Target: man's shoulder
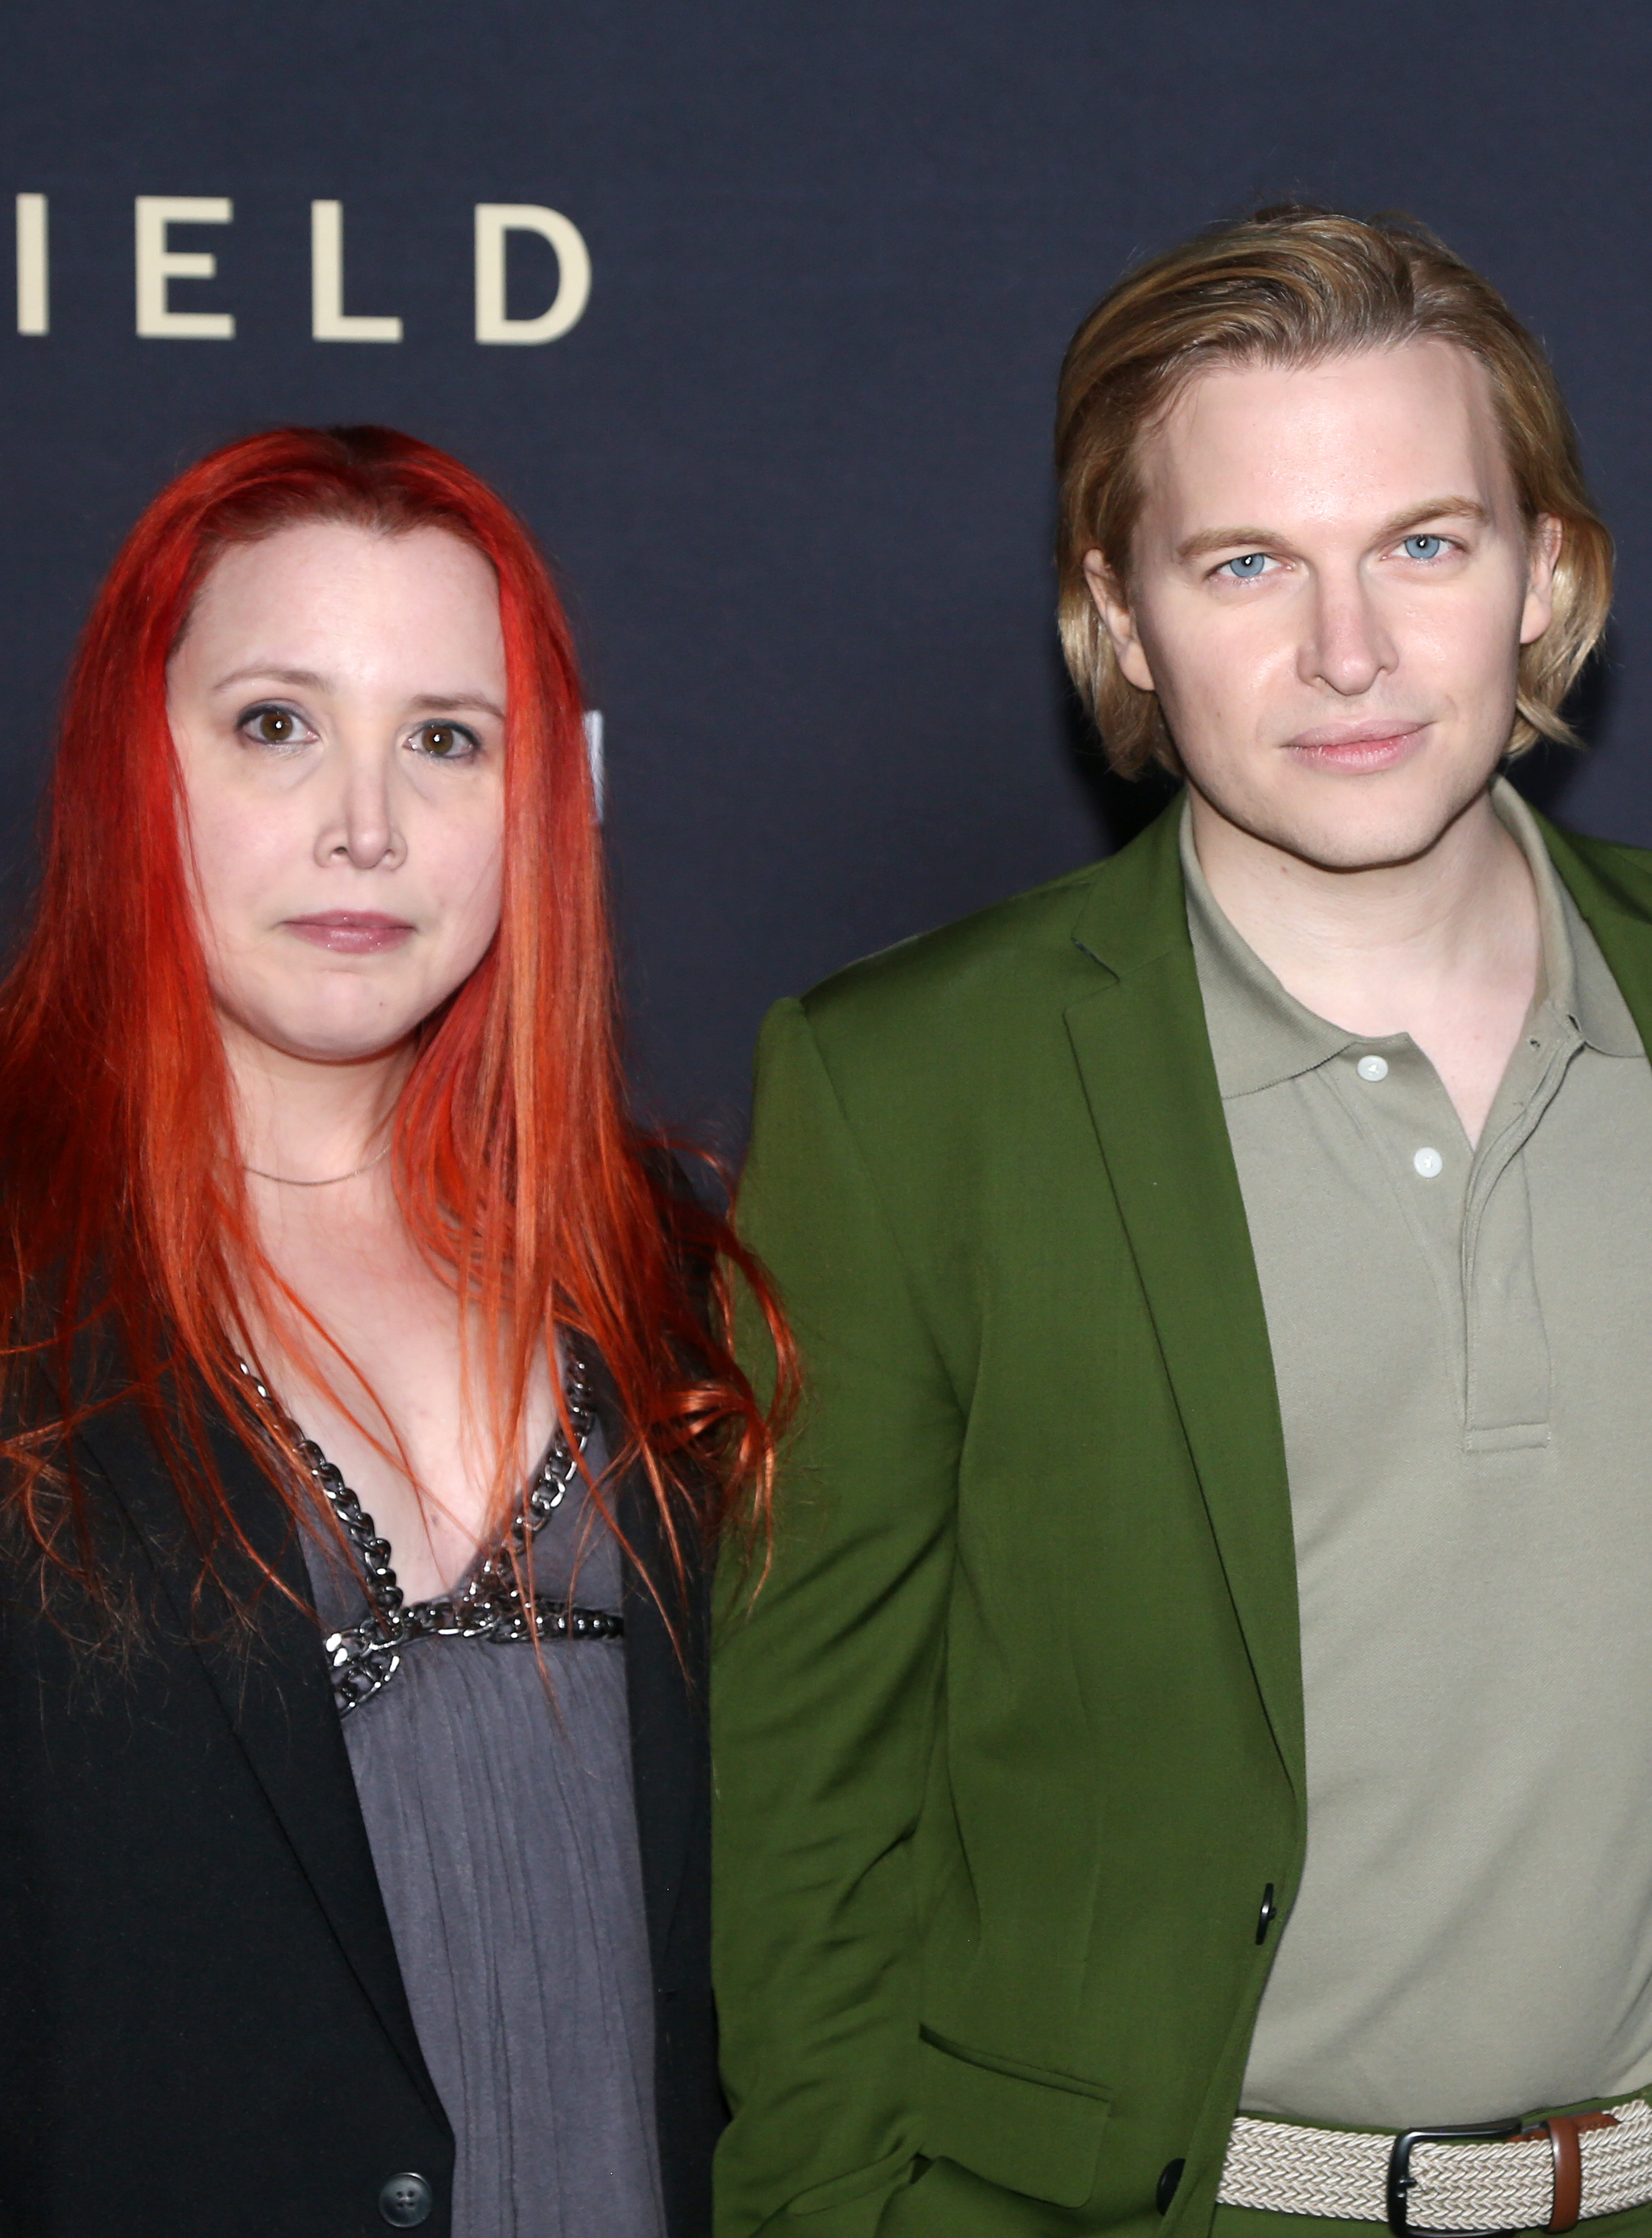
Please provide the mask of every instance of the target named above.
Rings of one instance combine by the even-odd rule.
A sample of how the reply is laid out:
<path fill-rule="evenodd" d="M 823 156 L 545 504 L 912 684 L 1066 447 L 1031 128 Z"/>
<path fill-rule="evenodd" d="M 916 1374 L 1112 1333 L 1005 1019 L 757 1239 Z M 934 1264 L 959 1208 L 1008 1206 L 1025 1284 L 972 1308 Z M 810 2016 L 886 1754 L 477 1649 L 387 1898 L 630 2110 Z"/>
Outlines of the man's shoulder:
<path fill-rule="evenodd" d="M 1545 820 L 1545 834 L 1552 853 L 1564 861 L 1569 855 L 1612 900 L 1635 915 L 1652 920 L 1652 848 L 1590 837 Z"/>
<path fill-rule="evenodd" d="M 1044 1016 L 1094 990 L 1100 978 L 1096 929 L 1136 930 L 1145 912 L 1185 925 L 1173 815 L 1166 815 L 1120 851 L 849 964 L 803 996 L 800 1005 L 822 1046 L 894 1036 L 898 1045 L 914 1035 L 957 1044 L 962 1034 L 1009 1032 L 1034 1008 Z"/>
<path fill-rule="evenodd" d="M 1088 893 L 1108 866 L 1097 862 L 935 929 L 913 936 L 840 969 L 801 997 L 802 1006 L 817 1030 L 870 1024 L 883 1016 L 896 1023 L 914 1013 L 928 1013 L 935 1004 L 987 1006 L 1025 984 L 1026 979 L 1066 965 L 1074 924 Z"/>

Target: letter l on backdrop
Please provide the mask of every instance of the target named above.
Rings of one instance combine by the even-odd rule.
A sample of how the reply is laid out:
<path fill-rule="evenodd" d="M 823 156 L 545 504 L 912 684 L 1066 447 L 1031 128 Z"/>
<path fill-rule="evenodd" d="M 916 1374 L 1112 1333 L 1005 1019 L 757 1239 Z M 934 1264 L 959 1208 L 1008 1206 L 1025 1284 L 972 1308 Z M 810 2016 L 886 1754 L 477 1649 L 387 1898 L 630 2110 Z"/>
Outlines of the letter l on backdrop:
<path fill-rule="evenodd" d="M 312 284 L 312 334 L 316 341 L 399 343 L 403 340 L 403 326 L 400 316 L 347 315 L 343 310 L 343 205 L 337 200 L 313 200 L 311 206 Z"/>

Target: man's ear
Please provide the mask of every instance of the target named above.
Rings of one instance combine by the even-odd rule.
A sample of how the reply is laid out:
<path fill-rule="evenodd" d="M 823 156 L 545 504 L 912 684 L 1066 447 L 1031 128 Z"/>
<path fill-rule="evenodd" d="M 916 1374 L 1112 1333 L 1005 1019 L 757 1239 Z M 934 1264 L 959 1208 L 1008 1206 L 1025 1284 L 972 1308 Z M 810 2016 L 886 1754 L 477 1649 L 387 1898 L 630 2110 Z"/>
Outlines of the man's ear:
<path fill-rule="evenodd" d="M 1521 620 L 1519 643 L 1523 646 L 1534 642 L 1544 633 L 1553 619 L 1553 579 L 1564 538 L 1563 524 L 1558 517 L 1544 513 L 1534 522 L 1530 536 L 1527 590 Z"/>
<path fill-rule="evenodd" d="M 1088 591 L 1111 641 L 1120 672 L 1129 683 L 1146 692 L 1157 689 L 1136 628 L 1133 612 L 1126 600 L 1122 588 L 1099 550 L 1092 550 L 1084 556 L 1083 571 Z"/>

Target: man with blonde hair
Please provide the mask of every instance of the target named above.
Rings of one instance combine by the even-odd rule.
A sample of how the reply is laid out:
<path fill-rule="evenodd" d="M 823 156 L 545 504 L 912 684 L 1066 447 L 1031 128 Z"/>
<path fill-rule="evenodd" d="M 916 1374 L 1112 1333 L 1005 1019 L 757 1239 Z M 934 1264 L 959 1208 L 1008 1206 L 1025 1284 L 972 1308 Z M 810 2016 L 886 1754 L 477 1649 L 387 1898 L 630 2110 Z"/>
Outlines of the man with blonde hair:
<path fill-rule="evenodd" d="M 1070 667 L 1120 770 L 1161 762 L 1185 781 L 1173 805 L 1120 856 L 847 970 L 768 1021 L 743 1223 L 786 1297 L 811 1384 L 762 1591 L 731 1586 L 717 1686 L 721 1995 L 732 2122 L 721 2153 L 722 2238 L 1015 2238 L 1113 2231 L 1316 2238 L 1340 2229 L 1652 2232 L 1652 856 L 1559 833 L 1498 772 L 1536 737 L 1568 738 L 1560 705 L 1604 625 L 1611 558 L 1545 358 L 1491 287 L 1417 227 L 1291 207 L 1209 233 L 1129 275 L 1082 326 L 1067 357 L 1060 401 L 1061 629 Z"/>

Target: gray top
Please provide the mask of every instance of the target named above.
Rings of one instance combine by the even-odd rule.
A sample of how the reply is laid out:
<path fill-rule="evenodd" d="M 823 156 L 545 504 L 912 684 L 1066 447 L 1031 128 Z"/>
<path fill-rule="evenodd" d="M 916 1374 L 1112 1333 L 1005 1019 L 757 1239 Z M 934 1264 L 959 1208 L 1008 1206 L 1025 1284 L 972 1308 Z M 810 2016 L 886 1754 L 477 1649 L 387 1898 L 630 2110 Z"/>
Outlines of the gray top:
<path fill-rule="evenodd" d="M 410 1643 L 390 1684 L 345 1717 L 343 1731 L 420 2044 L 457 2139 L 453 2238 L 586 2238 L 597 2232 L 664 2238 L 653 2109 L 653 1998 L 631 1786 L 624 1641 L 545 1642 L 549 1692 L 531 1645 L 435 1637 Z M 587 1606 L 619 1609 L 619 1551 L 605 1528 L 579 1552 L 588 1510 L 578 1477 L 534 1543 L 534 1584 L 540 1592 L 571 1592 Z M 328 1629 L 360 1619 L 363 1589 L 340 1554 L 311 1542 L 307 1553 L 319 1612 Z M 605 1460 L 598 1427 L 587 1450 L 598 1473 Z"/>
<path fill-rule="evenodd" d="M 1307 1737 L 1307 1864 L 1262 2003 L 1240 2103 L 1252 2112 L 1383 2129 L 1459 2122 L 1632 2092 L 1652 2082 L 1652 1076 L 1627 1007 L 1517 796 L 1499 784 L 1494 803 L 1530 864 L 1541 910 L 1543 982 L 1477 1146 L 1471 1148 L 1433 1067 L 1408 1036 L 1357 1037 L 1298 1004 L 1221 916 L 1183 828 L 1189 916 L 1217 1071 L 1261 1282 L 1281 1407 L 1297 1550 Z"/>

